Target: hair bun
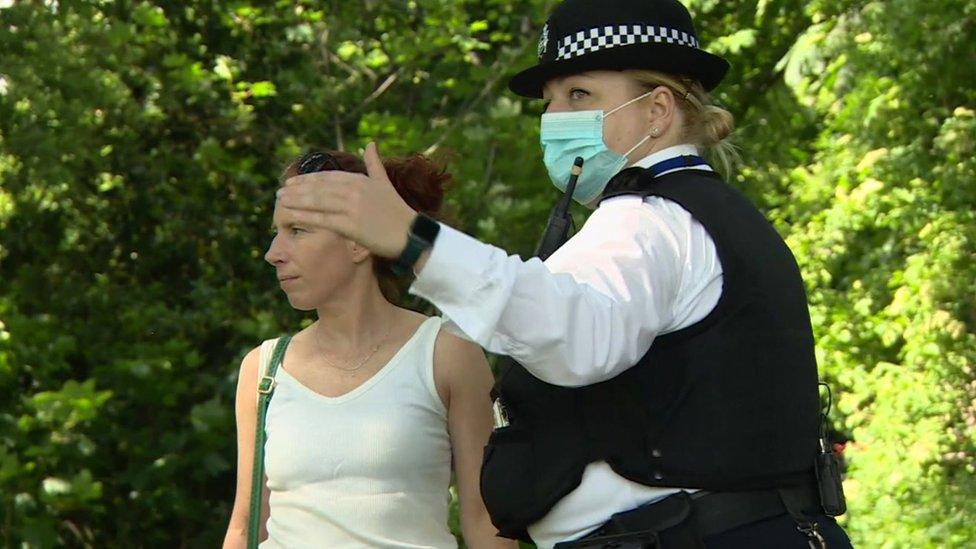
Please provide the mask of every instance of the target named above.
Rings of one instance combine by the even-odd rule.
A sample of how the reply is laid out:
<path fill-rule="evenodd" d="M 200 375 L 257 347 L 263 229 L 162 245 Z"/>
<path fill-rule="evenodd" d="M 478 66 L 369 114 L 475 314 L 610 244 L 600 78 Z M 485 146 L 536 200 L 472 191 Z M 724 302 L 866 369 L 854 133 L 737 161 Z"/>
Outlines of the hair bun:
<path fill-rule="evenodd" d="M 450 182 L 452 178 L 447 172 L 445 166 L 420 154 L 416 154 L 401 158 L 393 158 L 383 162 L 389 177 L 394 187 L 408 205 L 418 211 L 434 217 L 438 216 L 443 204 L 445 188 Z"/>
<path fill-rule="evenodd" d="M 717 144 L 721 142 L 732 133 L 734 126 L 734 117 L 726 110 L 714 105 L 708 105 L 703 107 L 702 118 L 702 123 L 704 132 L 705 146 L 709 146 Z"/>

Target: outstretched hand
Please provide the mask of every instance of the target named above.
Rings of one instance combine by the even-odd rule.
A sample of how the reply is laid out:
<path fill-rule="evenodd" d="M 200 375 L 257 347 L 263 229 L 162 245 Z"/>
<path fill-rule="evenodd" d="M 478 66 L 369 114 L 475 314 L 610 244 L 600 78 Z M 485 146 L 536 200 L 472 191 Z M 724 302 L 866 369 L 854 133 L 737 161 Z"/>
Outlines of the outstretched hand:
<path fill-rule="evenodd" d="M 283 188 L 278 191 L 278 206 L 289 209 L 298 222 L 334 231 L 368 248 L 374 255 L 387 258 L 396 258 L 406 246 L 409 228 L 416 213 L 398 194 L 388 176 L 375 144 L 371 142 L 367 145 L 364 156 L 367 175 L 352 172 L 328 171 L 299 175 L 287 179 Z"/>

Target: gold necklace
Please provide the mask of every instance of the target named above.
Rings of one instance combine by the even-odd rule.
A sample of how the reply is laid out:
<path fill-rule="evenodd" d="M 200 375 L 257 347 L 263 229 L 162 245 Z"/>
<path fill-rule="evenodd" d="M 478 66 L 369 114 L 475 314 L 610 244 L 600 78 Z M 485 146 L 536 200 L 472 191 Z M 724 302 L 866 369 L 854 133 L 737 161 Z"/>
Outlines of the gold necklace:
<path fill-rule="evenodd" d="M 343 367 L 338 365 L 327 357 L 325 351 L 325 347 L 322 343 L 321 336 L 319 330 L 315 330 L 316 341 L 319 347 L 320 354 L 327 364 L 331 367 L 338 370 L 349 373 L 354 373 L 360 369 L 372 358 L 388 337 L 392 329 L 392 322 L 391 322 L 384 336 L 373 346 L 372 350 L 368 353 L 352 367 Z"/>

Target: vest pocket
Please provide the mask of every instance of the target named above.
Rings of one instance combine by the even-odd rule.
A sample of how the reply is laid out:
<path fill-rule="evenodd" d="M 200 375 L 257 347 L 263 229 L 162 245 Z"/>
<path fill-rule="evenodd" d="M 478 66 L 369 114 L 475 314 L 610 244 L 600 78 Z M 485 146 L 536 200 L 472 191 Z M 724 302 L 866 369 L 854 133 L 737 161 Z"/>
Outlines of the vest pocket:
<path fill-rule="evenodd" d="M 532 441 L 524 429 L 517 426 L 506 426 L 493 431 L 485 448 L 480 480 L 482 497 L 493 523 L 503 535 L 515 535 L 524 528 L 524 516 L 526 508 L 535 501 L 533 483 L 525 481 L 534 478 L 533 471 L 534 458 Z"/>

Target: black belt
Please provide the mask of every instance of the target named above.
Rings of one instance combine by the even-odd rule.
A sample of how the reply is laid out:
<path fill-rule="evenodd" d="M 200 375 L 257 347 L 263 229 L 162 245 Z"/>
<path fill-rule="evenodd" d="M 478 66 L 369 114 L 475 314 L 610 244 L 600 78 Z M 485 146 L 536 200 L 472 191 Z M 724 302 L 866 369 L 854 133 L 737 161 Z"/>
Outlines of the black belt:
<path fill-rule="evenodd" d="M 683 525 L 681 536 L 692 536 L 700 540 L 748 524 L 788 513 L 795 516 L 821 513 L 819 493 L 815 485 L 788 488 L 741 492 L 681 492 L 633 510 L 616 514 L 597 530 L 578 540 L 556 544 L 556 549 L 613 546 L 617 542 L 624 546 L 660 545 L 662 538 L 667 539 L 669 529 L 677 531 L 676 526 Z"/>

